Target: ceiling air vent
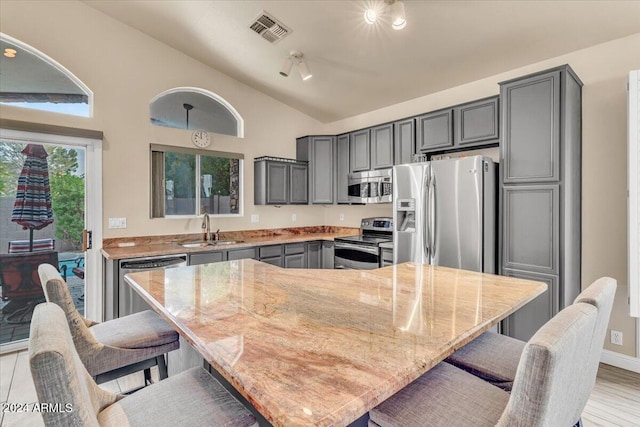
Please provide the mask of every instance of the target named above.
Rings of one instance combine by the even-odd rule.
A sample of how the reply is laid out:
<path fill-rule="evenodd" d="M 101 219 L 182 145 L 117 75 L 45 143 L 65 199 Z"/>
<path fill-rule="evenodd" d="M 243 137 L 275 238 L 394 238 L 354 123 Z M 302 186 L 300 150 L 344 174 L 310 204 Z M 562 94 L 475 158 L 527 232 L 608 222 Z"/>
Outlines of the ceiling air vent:
<path fill-rule="evenodd" d="M 274 44 L 278 42 L 292 32 L 291 30 L 275 18 L 263 10 L 251 24 L 249 28 L 266 40 Z"/>

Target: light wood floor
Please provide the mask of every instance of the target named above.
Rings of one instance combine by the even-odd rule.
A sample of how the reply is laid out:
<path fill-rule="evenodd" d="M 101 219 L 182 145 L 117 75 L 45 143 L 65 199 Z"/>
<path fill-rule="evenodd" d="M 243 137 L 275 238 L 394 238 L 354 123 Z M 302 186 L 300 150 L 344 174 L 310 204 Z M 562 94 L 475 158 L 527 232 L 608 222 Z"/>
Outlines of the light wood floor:
<path fill-rule="evenodd" d="M 596 384 L 583 413 L 582 421 L 585 427 L 613 427 L 617 426 L 628 427 L 640 427 L 640 374 L 635 373 L 607 365 L 601 364 L 599 370 Z M 0 402 L 19 403 L 36 402 L 36 395 L 29 368 L 27 351 L 23 351 L 0 356 Z M 22 427 L 43 426 L 42 418 L 39 413 L 5 413 L 3 404 L 3 410 L 0 414 L 0 426 L 18 426 Z M 138 373 L 103 384 L 100 386 L 116 393 L 129 390 L 142 385 L 144 381 L 142 373 Z M 152 374 L 157 382 L 157 368 Z"/>

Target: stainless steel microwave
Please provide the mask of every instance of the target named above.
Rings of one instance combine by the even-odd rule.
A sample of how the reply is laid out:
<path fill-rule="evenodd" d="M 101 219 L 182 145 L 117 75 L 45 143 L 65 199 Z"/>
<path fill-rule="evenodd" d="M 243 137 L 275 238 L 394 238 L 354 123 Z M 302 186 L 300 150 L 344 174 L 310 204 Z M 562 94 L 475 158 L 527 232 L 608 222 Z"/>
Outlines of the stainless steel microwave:
<path fill-rule="evenodd" d="M 392 203 L 392 169 L 377 170 L 353 173 L 349 174 L 348 185 L 348 193 L 350 201 L 356 203 Z"/>

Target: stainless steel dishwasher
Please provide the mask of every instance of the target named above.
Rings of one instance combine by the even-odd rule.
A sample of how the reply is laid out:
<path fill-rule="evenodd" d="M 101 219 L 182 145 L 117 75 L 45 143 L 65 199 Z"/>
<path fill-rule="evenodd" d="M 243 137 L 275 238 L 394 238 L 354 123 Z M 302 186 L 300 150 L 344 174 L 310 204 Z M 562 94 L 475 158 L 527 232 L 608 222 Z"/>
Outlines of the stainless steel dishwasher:
<path fill-rule="evenodd" d="M 149 309 L 150 307 L 140 296 L 124 279 L 125 274 L 130 273 L 174 267 L 187 265 L 187 254 L 177 254 L 171 255 L 141 258 L 125 259 L 119 261 L 119 268 L 118 285 L 117 290 L 118 294 L 114 301 L 118 301 L 117 318 Z"/>

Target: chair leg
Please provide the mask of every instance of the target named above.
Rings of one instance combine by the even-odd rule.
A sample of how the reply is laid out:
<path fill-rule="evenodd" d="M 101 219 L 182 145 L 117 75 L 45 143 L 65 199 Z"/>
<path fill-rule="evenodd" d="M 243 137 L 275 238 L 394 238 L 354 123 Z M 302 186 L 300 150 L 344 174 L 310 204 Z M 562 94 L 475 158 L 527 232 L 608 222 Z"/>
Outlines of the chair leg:
<path fill-rule="evenodd" d="M 146 368 L 144 371 L 144 382 L 145 386 L 152 384 L 151 372 L 150 368 Z"/>
<path fill-rule="evenodd" d="M 168 376 L 167 364 L 164 355 L 163 355 L 156 357 L 159 371 L 159 376 L 160 380 L 165 380 Z"/>

